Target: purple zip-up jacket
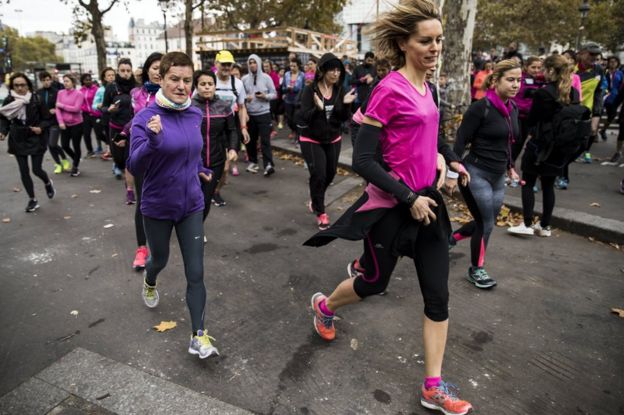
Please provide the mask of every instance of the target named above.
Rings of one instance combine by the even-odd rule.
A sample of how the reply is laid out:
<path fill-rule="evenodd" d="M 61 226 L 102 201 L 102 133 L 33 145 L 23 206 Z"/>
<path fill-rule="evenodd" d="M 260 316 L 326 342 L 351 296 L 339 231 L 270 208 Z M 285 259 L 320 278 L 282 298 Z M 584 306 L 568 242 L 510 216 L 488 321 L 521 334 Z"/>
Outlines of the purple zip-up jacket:
<path fill-rule="evenodd" d="M 141 203 L 141 211 L 143 215 L 150 218 L 178 222 L 191 214 L 204 210 L 204 204 L 199 175 L 200 171 L 210 175 L 211 170 L 202 166 L 201 154 L 203 142 L 201 131 L 202 112 L 192 106 L 185 110 L 179 111 L 162 108 L 153 103 L 135 115 L 132 123 L 130 152 L 126 167 L 134 175 L 144 175 Z M 162 129 L 159 134 L 155 134 L 146 127 L 150 117 L 160 114 Z"/>

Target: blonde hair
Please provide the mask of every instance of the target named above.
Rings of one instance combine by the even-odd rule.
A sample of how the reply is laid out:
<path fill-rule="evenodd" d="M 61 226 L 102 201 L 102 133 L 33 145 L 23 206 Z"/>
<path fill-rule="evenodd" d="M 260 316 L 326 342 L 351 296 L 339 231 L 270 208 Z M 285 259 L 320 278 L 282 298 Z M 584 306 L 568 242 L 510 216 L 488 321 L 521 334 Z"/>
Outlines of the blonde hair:
<path fill-rule="evenodd" d="M 382 14 L 376 22 L 371 25 L 366 31 L 374 40 L 375 48 L 378 57 L 387 59 L 394 68 L 400 68 L 406 65 L 405 53 L 400 49 L 399 42 L 403 40 L 407 40 L 411 35 L 417 32 L 419 22 L 434 19 L 441 22 L 441 17 L 438 9 L 434 2 L 429 0 L 403 0 L 389 11 Z"/>
<path fill-rule="evenodd" d="M 572 85 L 572 77 L 573 65 L 564 57 L 560 55 L 550 55 L 544 62 L 544 66 L 545 70 L 553 70 L 552 74 L 549 74 L 549 81 L 557 83 L 559 95 L 559 101 L 564 104 L 570 104 L 570 93 Z"/>
<path fill-rule="evenodd" d="M 506 59 L 499 62 L 495 64 L 493 68 L 493 72 L 485 79 L 482 86 L 482 90 L 488 90 L 503 77 L 506 72 L 512 70 L 521 68 L 521 64 L 517 60 L 513 59 Z"/>

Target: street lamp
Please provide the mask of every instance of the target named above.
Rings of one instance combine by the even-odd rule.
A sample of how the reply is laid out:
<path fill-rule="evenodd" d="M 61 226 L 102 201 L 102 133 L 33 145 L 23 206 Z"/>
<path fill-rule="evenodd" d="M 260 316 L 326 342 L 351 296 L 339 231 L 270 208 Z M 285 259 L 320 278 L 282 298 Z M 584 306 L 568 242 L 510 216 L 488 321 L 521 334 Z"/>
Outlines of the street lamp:
<path fill-rule="evenodd" d="M 578 11 L 580 12 L 581 20 L 579 30 L 577 35 L 576 44 L 576 48 L 577 52 L 580 46 L 582 31 L 585 29 L 584 24 L 585 26 L 585 21 L 587 17 L 590 10 L 590 6 L 588 0 L 583 0 L 582 4 L 579 6 Z"/>
<path fill-rule="evenodd" d="M 164 28 L 165 48 L 165 52 L 168 53 L 168 46 L 167 25 L 167 20 L 166 16 L 167 8 L 169 0 L 158 0 L 159 5 L 163 13 L 164 23 Z"/>

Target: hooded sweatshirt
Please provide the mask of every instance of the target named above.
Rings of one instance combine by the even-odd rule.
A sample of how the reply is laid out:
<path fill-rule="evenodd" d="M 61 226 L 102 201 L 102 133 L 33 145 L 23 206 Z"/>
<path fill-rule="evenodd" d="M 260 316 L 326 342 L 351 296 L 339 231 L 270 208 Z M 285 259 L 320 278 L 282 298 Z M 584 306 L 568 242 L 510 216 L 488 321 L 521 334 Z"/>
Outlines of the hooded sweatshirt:
<path fill-rule="evenodd" d="M 254 60 L 257 65 L 257 71 L 254 75 L 251 71 L 242 78 L 243 85 L 248 96 L 253 96 L 252 100 L 246 103 L 248 114 L 254 116 L 270 113 L 270 101 L 277 98 L 275 87 L 273 81 L 270 76 L 262 71 L 262 61 L 258 55 L 253 54 L 248 57 L 248 66 L 250 61 Z M 266 99 L 259 99 L 255 96 L 256 92 L 261 92 L 266 95 Z"/>
<path fill-rule="evenodd" d="M 323 97 L 319 89 L 318 84 L 321 80 L 319 76 L 321 71 L 317 71 L 313 83 L 304 88 L 301 97 L 301 107 L 297 115 L 297 125 L 302 126 L 301 135 L 301 141 L 310 141 L 323 144 L 335 142 L 339 140 L 341 136 L 341 124 L 351 116 L 349 106 L 343 103 L 345 92 L 343 88 L 345 73 L 344 66 L 334 54 L 326 53 L 321 57 L 318 66 L 321 70 L 326 63 L 332 60 L 338 60 L 340 69 L 340 79 L 333 85 L 331 98 L 327 99 Z M 324 100 L 324 109 L 322 110 L 317 107 L 314 101 L 314 93 Z"/>
<path fill-rule="evenodd" d="M 193 99 L 193 106 L 197 107 L 202 113 L 203 117 L 201 127 L 201 132 L 203 137 L 202 162 L 205 167 L 211 168 L 225 164 L 228 149 L 236 149 L 238 146 L 238 138 L 233 112 L 227 102 L 222 100 L 215 96 L 212 100 L 207 100 L 197 94 Z"/>
<path fill-rule="evenodd" d="M 199 172 L 210 174 L 210 170 L 203 167 L 201 158 L 202 138 L 200 128 L 202 120 L 202 114 L 198 109 L 192 106 L 185 110 L 178 111 L 161 107 L 154 103 L 149 105 L 134 117 L 131 130 L 132 137 L 127 167 L 134 176 L 143 175 L 143 184 L 141 206 L 141 213 L 148 218 L 178 222 L 191 214 L 204 210 L 204 197 L 201 189 Z M 160 115 L 162 129 L 159 134 L 154 134 L 146 125 L 153 115 Z"/>
<path fill-rule="evenodd" d="M 84 84 L 80 89 L 81 94 L 82 93 L 85 98 L 81 109 L 83 113 L 87 113 L 94 117 L 100 117 L 102 113 L 98 110 L 94 110 L 92 107 L 95 96 L 99 88 L 97 84 L 91 84 L 91 86 L 87 88 Z"/>

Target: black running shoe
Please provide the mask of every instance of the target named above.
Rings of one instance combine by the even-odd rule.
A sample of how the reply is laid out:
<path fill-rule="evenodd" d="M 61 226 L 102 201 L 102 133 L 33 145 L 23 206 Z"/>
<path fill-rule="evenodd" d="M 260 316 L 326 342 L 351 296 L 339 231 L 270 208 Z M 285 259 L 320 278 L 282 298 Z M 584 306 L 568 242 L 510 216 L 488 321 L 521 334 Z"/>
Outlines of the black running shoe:
<path fill-rule="evenodd" d="M 265 168 L 264 173 L 263 173 L 265 177 L 267 177 L 275 173 L 275 170 L 272 164 L 270 163 L 269 162 Z"/>
<path fill-rule="evenodd" d="M 487 289 L 491 288 L 496 285 L 496 281 L 490 277 L 486 271 L 481 267 L 473 267 L 471 266 L 468 271 L 467 277 L 468 281 L 472 283 L 478 288 Z"/>
<path fill-rule="evenodd" d="M 39 202 L 35 199 L 31 199 L 28 203 L 27 207 L 25 208 L 25 212 L 29 212 L 28 213 L 36 211 L 40 206 L 38 203 Z"/>
<path fill-rule="evenodd" d="M 52 180 L 50 180 L 49 183 L 45 184 L 46 193 L 49 199 L 52 199 L 55 195 L 55 188 L 54 188 Z"/>
<path fill-rule="evenodd" d="M 215 193 L 213 196 L 212 201 L 216 207 L 221 207 L 226 205 L 226 201 L 221 197 L 219 193 Z"/>
<path fill-rule="evenodd" d="M 78 168 L 77 167 L 73 167 L 71 171 L 70 176 L 75 177 L 79 176 L 80 174 L 80 172 Z"/>
<path fill-rule="evenodd" d="M 599 133 L 600 136 L 603 141 L 607 141 L 607 137 L 606 130 L 600 130 Z"/>

